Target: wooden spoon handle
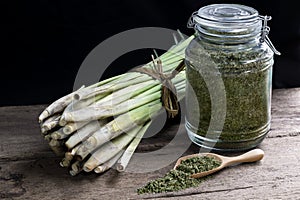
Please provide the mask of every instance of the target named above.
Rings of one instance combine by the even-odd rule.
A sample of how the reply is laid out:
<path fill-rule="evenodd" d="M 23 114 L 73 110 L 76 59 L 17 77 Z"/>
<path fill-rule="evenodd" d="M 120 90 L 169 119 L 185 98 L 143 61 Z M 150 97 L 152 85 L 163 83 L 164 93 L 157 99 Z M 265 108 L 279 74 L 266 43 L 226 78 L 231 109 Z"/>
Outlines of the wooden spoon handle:
<path fill-rule="evenodd" d="M 264 156 L 264 151 L 263 151 L 260 149 L 256 149 L 252 150 L 239 156 L 233 157 L 230 158 L 226 164 L 227 165 L 236 164 L 234 163 L 249 162 L 253 162 L 261 160 Z"/>

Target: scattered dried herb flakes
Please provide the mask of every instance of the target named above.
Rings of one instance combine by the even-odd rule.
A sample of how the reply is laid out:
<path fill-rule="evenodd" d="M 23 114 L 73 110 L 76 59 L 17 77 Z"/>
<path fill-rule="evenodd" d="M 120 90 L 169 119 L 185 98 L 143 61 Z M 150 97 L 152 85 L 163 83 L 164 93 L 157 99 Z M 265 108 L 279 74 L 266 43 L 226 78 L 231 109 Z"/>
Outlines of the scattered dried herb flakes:
<path fill-rule="evenodd" d="M 221 165 L 221 162 L 212 157 L 204 156 L 199 157 L 195 157 L 187 159 L 181 162 L 178 166 L 176 170 L 172 170 L 163 177 L 149 182 L 144 187 L 137 189 L 137 194 L 150 193 L 157 193 L 177 191 L 192 187 L 195 187 L 205 180 L 204 178 L 200 178 L 196 179 L 190 177 L 190 175 L 196 173 L 210 170 L 217 167 Z"/>

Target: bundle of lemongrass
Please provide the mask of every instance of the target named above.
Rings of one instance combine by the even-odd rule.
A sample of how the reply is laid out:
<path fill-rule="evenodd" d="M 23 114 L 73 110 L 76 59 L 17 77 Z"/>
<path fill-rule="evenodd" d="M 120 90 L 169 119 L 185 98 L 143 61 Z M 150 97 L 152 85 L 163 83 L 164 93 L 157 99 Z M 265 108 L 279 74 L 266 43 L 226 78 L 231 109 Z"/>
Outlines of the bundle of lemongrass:
<path fill-rule="evenodd" d="M 59 155 L 65 155 L 60 164 L 63 167 L 69 167 L 71 175 L 76 175 L 81 171 L 101 173 L 115 166 L 118 171 L 124 171 L 130 160 L 141 139 L 153 120 L 161 111 L 163 106 L 161 100 L 161 91 L 162 83 L 146 74 L 135 72 L 129 72 L 108 79 L 87 87 L 82 87 L 76 91 L 65 96 L 59 99 L 50 105 L 38 116 L 42 134 L 47 141 L 54 152 Z M 172 46 L 168 51 L 142 67 L 152 69 L 156 67 L 155 64 L 158 60 L 162 63 L 162 69 L 164 73 L 170 73 L 181 63 L 184 58 L 184 52 L 186 47 L 194 36 L 184 40 L 183 36 L 179 33 L 182 38 L 179 44 L 175 36 L 176 45 Z M 176 89 L 178 100 L 183 99 L 185 92 L 185 71 L 181 71 L 171 80 Z"/>

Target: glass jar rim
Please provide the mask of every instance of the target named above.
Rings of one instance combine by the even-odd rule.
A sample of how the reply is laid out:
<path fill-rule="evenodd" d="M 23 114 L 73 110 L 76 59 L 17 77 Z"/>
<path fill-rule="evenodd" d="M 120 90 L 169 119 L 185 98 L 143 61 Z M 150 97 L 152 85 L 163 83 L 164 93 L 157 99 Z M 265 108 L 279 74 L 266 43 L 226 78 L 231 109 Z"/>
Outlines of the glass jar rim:
<path fill-rule="evenodd" d="M 205 29 L 209 29 L 224 30 L 220 32 L 240 32 L 237 30 L 241 29 L 245 30 L 245 28 L 253 29 L 255 27 L 260 28 L 262 26 L 258 11 L 253 8 L 246 6 L 238 4 L 210 4 L 212 5 L 205 6 L 201 8 L 197 11 L 192 14 L 191 19 L 192 23 L 193 21 L 194 28 L 201 27 L 205 27 Z"/>

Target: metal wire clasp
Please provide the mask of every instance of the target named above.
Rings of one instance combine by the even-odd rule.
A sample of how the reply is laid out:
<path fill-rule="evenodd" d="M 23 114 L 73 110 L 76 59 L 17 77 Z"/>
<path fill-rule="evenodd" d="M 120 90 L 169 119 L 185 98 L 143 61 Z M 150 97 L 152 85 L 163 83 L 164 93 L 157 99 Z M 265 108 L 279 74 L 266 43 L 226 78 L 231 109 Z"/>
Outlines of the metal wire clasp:
<path fill-rule="evenodd" d="M 270 31 L 270 27 L 268 25 L 267 27 L 267 22 L 273 18 L 270 16 L 263 16 L 259 15 L 259 17 L 262 21 L 263 22 L 262 26 L 261 37 L 259 40 L 261 43 L 266 42 L 266 43 L 276 55 L 280 55 L 282 54 L 278 51 L 276 49 L 269 38 L 268 35 Z"/>
<path fill-rule="evenodd" d="M 196 12 L 193 12 L 189 19 L 187 24 L 187 28 L 195 28 L 195 23 L 196 25 L 194 17 L 197 16 L 198 12 L 199 11 L 194 11 Z"/>

